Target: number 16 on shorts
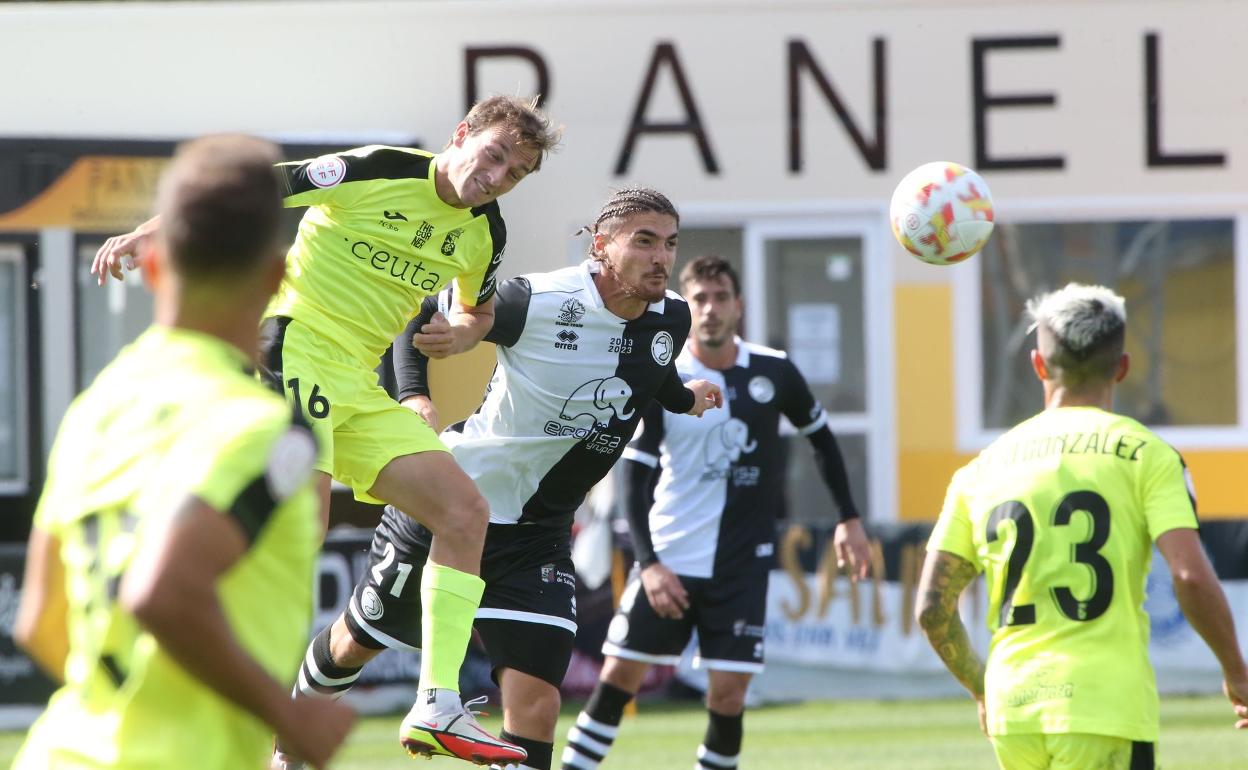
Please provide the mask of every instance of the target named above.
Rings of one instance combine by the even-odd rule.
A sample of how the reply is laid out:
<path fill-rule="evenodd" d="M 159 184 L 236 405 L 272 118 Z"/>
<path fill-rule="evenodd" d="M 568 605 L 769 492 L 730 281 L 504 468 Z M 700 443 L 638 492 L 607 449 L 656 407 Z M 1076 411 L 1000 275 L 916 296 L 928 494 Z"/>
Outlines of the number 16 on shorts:
<path fill-rule="evenodd" d="M 310 390 L 307 394 L 306 409 L 302 387 L 306 389 L 306 384 L 302 385 L 299 377 L 286 380 L 286 387 L 292 394 L 297 414 L 301 417 L 309 417 L 317 419 L 322 419 L 329 416 L 331 406 L 329 400 L 321 394 L 319 385 L 313 383 Z"/>

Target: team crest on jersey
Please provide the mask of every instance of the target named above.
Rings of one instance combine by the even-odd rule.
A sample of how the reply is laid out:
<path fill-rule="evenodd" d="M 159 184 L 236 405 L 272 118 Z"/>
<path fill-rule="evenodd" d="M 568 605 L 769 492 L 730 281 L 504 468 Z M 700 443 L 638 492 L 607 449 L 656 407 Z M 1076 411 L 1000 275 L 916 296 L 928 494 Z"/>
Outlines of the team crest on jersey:
<path fill-rule="evenodd" d="M 310 183 L 319 188 L 328 188 L 336 186 L 345 179 L 347 169 L 345 161 L 336 155 L 327 155 L 316 158 L 307 165 L 307 176 Z"/>
<path fill-rule="evenodd" d="M 280 501 L 284 500 L 297 491 L 310 477 L 317 454 L 317 445 L 310 430 L 305 427 L 296 425 L 292 427 L 274 442 L 270 451 L 265 473 L 266 483 L 269 493 L 274 500 Z"/>
<path fill-rule="evenodd" d="M 572 298 L 563 302 L 559 309 L 556 319 L 556 323 L 560 325 L 576 326 L 580 326 L 580 322 L 586 312 L 586 306 L 577 299 Z"/>
<path fill-rule="evenodd" d="M 752 399 L 759 403 L 764 404 L 771 402 L 774 398 L 775 394 L 775 387 L 773 382 L 768 378 L 762 375 L 751 378 L 748 384 L 748 391 Z"/>
<path fill-rule="evenodd" d="M 454 255 L 457 242 L 463 232 L 463 228 L 455 228 L 448 232 L 445 237 L 441 246 L 441 253 L 445 256 L 449 257 Z"/>
<path fill-rule="evenodd" d="M 360 603 L 360 608 L 363 615 L 370 620 L 378 620 L 384 615 L 384 605 L 373 586 L 366 586 L 362 593 Z"/>
<path fill-rule="evenodd" d="M 661 366 L 666 366 L 671 362 L 674 352 L 674 341 L 670 333 L 666 331 L 661 331 L 651 340 L 651 353 L 655 362 Z"/>

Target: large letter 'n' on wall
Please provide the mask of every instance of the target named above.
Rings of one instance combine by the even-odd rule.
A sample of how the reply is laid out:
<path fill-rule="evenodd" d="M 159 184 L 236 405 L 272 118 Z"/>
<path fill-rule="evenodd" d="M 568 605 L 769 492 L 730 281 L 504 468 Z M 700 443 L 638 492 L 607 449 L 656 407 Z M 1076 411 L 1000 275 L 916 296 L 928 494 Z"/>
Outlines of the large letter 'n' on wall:
<path fill-rule="evenodd" d="M 801 77 L 803 70 L 808 70 L 870 169 L 881 171 L 886 168 L 887 153 L 886 149 L 887 129 L 885 69 L 886 44 L 884 38 L 874 38 L 873 43 L 873 75 L 874 97 L 873 103 L 874 139 L 870 144 L 850 115 L 843 102 L 802 40 L 789 40 L 788 51 L 789 166 L 790 172 L 801 172 L 803 165 Z"/>
<path fill-rule="evenodd" d="M 617 176 L 627 173 L 636 141 L 641 134 L 686 133 L 691 134 L 697 143 L 705 170 L 710 174 L 719 174 L 718 166 L 703 124 L 673 44 L 665 42 L 656 44 L 630 124 L 627 135 L 614 171 Z M 683 122 L 652 122 L 645 119 L 660 67 L 665 64 L 670 68 L 686 117 Z"/>

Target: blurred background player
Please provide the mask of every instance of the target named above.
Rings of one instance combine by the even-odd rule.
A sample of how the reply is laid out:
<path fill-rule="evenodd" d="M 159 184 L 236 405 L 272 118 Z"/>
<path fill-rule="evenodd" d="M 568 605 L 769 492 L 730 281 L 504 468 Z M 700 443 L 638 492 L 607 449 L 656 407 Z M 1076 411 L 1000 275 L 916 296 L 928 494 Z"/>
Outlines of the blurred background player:
<path fill-rule="evenodd" d="M 651 189 L 625 189 L 609 198 L 592 227 L 591 258 L 578 266 L 511 279 L 499 285 L 495 324 L 485 339 L 497 344 L 497 366 L 484 402 L 475 414 L 441 434 L 456 458 L 489 500 L 491 515 L 481 570 L 487 586 L 475 621 L 502 692 L 505 739 L 526 749 L 528 757 L 518 767 L 549 770 L 562 683 L 571 657 L 576 629 L 576 575 L 570 558 L 572 517 L 591 489 L 621 456 L 645 406 L 655 399 L 664 409 L 696 416 L 719 403 L 719 387 L 700 379 L 683 385 L 673 362 L 690 332 L 687 303 L 666 288 L 676 251 L 679 220 L 668 198 Z M 389 507 L 374 535 L 369 566 L 344 613 L 314 640 L 299 678 L 305 694 L 339 696 L 358 677 L 360 668 L 386 647 L 409 649 L 419 645 L 422 595 L 419 568 L 429 557 L 430 531 Z M 429 396 L 426 355 L 413 348 L 411 333 L 395 342 L 402 399 L 434 425 L 439 420 Z M 436 347 L 448 324 L 431 297 L 409 328 L 421 351 Z M 404 739 L 419 752 L 432 746 L 414 710 L 404 722 Z"/>
<path fill-rule="evenodd" d="M 1153 542 L 1169 564 L 1176 597 L 1186 617 L 1214 652 L 1224 671 L 1224 687 L 1244 727 L 1248 726 L 1248 677 L 1225 596 L 1200 543 L 1191 480 L 1180 454 L 1135 420 L 1111 412 L 1115 387 L 1127 374 L 1129 361 L 1124 349 L 1126 314 L 1123 298 L 1103 287 L 1072 284 L 1027 303 L 1038 338 L 1029 358 L 1043 386 L 1045 411 L 1015 426 L 954 475 L 930 542 L 919 588 L 918 619 L 928 639 L 952 673 L 976 699 L 981 723 L 1003 768 L 1139 770 L 1155 766 L 1159 700 L 1148 652 L 1149 620 L 1142 607 Z M 992 635 L 986 667 L 971 647 L 957 608 L 959 595 L 981 570 L 986 572 Z"/>
<path fill-rule="evenodd" d="M 436 534 L 422 584 L 427 592 L 420 680 L 421 720 L 460 737 L 451 743 L 471 749 L 482 732 L 461 705 L 457 679 L 483 586 L 478 574 L 489 507 L 431 430 L 417 415 L 395 403 L 378 384 L 375 370 L 383 353 L 421 305 L 454 278 L 460 311 L 447 332 L 453 352 L 476 342 L 492 324 L 495 273 L 503 257 L 507 233 L 496 200 L 540 167 L 543 157 L 558 142 L 558 133 L 530 101 L 496 95 L 476 104 L 455 129 L 447 146 L 437 155 L 418 149 L 371 146 L 279 167 L 286 207 L 308 206 L 288 256 L 288 274 L 264 316 L 262 365 L 264 376 L 308 418 L 326 450 L 317 465 L 323 524 L 327 522 L 331 474 L 364 501 L 392 503 L 416 516 Z M 121 278 L 120 261 L 161 226 L 157 217 L 130 234 L 106 241 L 92 267 L 102 284 L 110 273 Z M 492 741 L 472 751 L 498 750 L 499 759 L 515 756 L 515 750 Z"/>
<path fill-rule="evenodd" d="M 626 490 L 624 506 L 632 530 L 638 566 L 625 592 L 603 648 L 606 659 L 598 685 L 568 736 L 562 759 L 565 770 L 596 770 L 615 740 L 625 705 L 634 697 L 651 663 L 676 664 L 696 627 L 700 653 L 694 664 L 709 671 L 707 732 L 697 752 L 698 768 L 729 770 L 736 767 L 742 741 L 744 700 L 751 677 L 763 669 L 763 646 L 768 578 L 773 562 L 777 500 L 782 493 L 780 417 L 785 416 L 815 447 L 823 477 L 841 513 L 833 543 L 840 566 L 848 564 L 855 579 L 866 576 L 869 557 L 867 540 L 852 499 L 842 457 L 824 411 L 785 352 L 742 341 L 735 333 L 743 312 L 738 275 L 724 258 L 704 255 L 688 263 L 680 274 L 681 291 L 691 307 L 692 337 L 676 364 L 683 378 L 706 378 L 723 389 L 726 408 L 697 421 L 647 408 L 641 433 L 626 450 L 621 469 Z"/>
<path fill-rule="evenodd" d="M 285 272 L 279 236 L 280 192 L 270 167 L 280 158 L 275 146 L 246 136 L 217 136 L 182 145 L 162 180 L 157 204 L 164 226 L 141 246 L 143 276 L 155 293 L 155 323 L 108 366 L 67 412 L 56 441 L 30 542 L 25 587 L 14 636 L 55 680 L 64 682 L 26 738 L 15 768 L 262 767 L 273 731 L 319 766 L 327 762 L 350 728 L 352 712 L 340 704 L 291 702 L 286 693 L 311 617 L 313 571 L 321 539 L 312 476 L 318 447 L 309 426 L 293 418 L 289 406 L 254 377 L 259 319 Z"/>

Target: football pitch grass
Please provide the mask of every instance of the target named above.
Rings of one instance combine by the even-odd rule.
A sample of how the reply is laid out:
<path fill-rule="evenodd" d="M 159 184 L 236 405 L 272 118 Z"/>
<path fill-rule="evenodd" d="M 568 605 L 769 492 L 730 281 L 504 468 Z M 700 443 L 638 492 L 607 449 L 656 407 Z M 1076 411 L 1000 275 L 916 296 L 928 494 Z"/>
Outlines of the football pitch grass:
<path fill-rule="evenodd" d="M 743 770 L 990 770 L 996 767 L 990 746 L 979 733 L 970 700 L 931 701 L 858 701 L 820 702 L 762 707 L 747 711 L 745 742 L 740 764 Z M 1160 762 L 1164 770 L 1225 770 L 1248 767 L 1248 733 L 1234 731 L 1231 709 L 1221 697 L 1163 699 Z M 695 703 L 643 703 L 637 716 L 625 719 L 619 738 L 601 770 L 691 770 L 705 723 L 704 711 Z M 332 767 L 336 770 L 454 770 L 473 766 L 441 757 L 430 761 L 408 758 L 397 745 L 397 726 L 402 715 L 362 718 Z M 0 768 L 8 768 L 23 735 L 19 732 L 0 733 Z M 557 769 L 565 733 L 577 713 L 570 705 L 560 718 L 554 765 Z M 492 729 L 500 727 L 497 717 L 481 720 Z"/>

